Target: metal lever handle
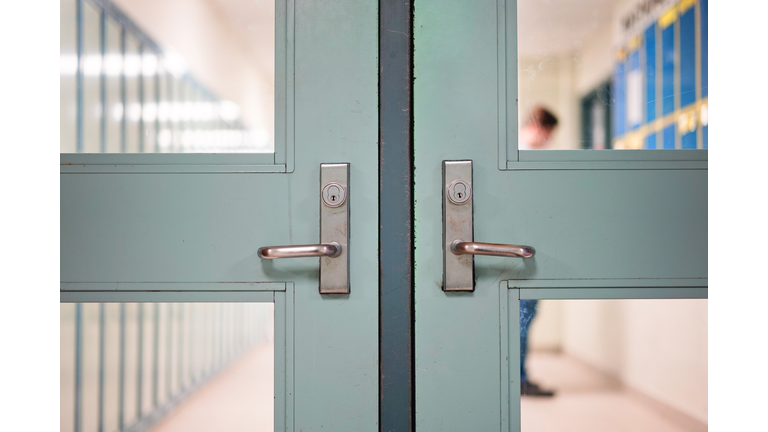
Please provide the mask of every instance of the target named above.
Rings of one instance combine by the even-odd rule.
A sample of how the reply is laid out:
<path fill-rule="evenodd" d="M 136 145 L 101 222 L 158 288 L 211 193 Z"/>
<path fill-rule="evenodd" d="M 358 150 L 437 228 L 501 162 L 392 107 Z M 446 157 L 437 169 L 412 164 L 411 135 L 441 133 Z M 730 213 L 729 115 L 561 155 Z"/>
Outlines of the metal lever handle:
<path fill-rule="evenodd" d="M 451 242 L 451 250 L 454 255 L 485 255 L 524 258 L 532 258 L 535 254 L 535 249 L 531 246 L 488 243 L 472 242 L 464 242 L 458 239 Z"/>
<path fill-rule="evenodd" d="M 342 246 L 336 242 L 332 242 L 323 244 L 307 245 L 273 246 L 262 247 L 258 249 L 258 254 L 260 258 L 265 259 L 292 258 L 309 257 L 329 257 L 334 258 L 340 256 L 342 252 Z"/>

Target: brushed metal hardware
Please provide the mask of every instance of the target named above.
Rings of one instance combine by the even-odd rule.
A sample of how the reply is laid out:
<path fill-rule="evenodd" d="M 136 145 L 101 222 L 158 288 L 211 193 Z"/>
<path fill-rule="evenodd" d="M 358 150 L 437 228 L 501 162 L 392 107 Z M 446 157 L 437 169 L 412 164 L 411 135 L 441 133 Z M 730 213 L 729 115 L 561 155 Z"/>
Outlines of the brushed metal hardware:
<path fill-rule="evenodd" d="M 258 249 L 259 258 L 266 259 L 310 257 L 319 257 L 320 261 L 319 284 L 319 294 L 346 294 L 350 293 L 349 278 L 349 253 L 348 249 L 349 237 L 349 163 L 339 164 L 321 164 L 320 171 L 320 184 L 324 185 L 320 191 L 320 244 L 262 247 Z"/>
<path fill-rule="evenodd" d="M 319 257 L 323 256 L 332 257 L 337 257 L 342 253 L 342 248 L 339 243 L 334 242 L 326 244 L 306 245 L 276 246 L 262 247 L 258 249 L 259 258 L 266 259 L 290 258 L 313 257 Z"/>
<path fill-rule="evenodd" d="M 329 182 L 323 187 L 322 194 L 322 199 L 325 204 L 330 207 L 338 207 L 342 205 L 345 201 L 346 197 L 346 192 L 344 187 L 338 183 L 334 182 Z"/>
<path fill-rule="evenodd" d="M 526 258 L 532 258 L 535 254 L 535 249 L 530 246 L 515 245 L 488 243 L 470 242 L 464 242 L 457 239 L 451 243 L 451 252 L 457 255 L 481 255 Z"/>
<path fill-rule="evenodd" d="M 322 191 L 321 199 L 326 205 L 320 204 L 320 242 L 325 244 L 335 242 L 341 245 L 341 254 L 336 257 L 320 257 L 320 294 L 349 294 L 350 290 L 349 279 L 349 214 L 350 210 L 349 167 L 348 162 L 339 164 L 321 164 L 320 175 L 320 183 L 329 194 L 329 200 L 336 205 L 327 205 Z M 333 193 L 340 193 L 337 205 L 333 199 Z M 334 188 L 339 187 L 338 192 Z"/>
<path fill-rule="evenodd" d="M 473 208 L 472 185 L 473 179 L 472 161 L 443 161 L 443 254 L 444 258 L 443 291 L 474 291 L 474 255 L 485 255 L 524 258 L 532 258 L 535 254 L 534 248 L 529 246 L 474 242 L 473 231 Z"/>
<path fill-rule="evenodd" d="M 473 241 L 473 202 L 471 193 L 467 193 L 457 205 L 451 198 L 451 186 L 460 181 L 468 186 L 467 192 L 471 192 L 473 179 L 472 166 L 472 161 L 443 161 L 443 248 L 444 264 L 443 291 L 474 291 L 474 255 L 457 255 L 451 252 L 451 244 L 454 240 Z M 454 197 L 458 198 L 454 187 Z"/>
<path fill-rule="evenodd" d="M 455 180 L 447 187 L 447 195 L 449 200 L 453 203 L 457 205 L 461 205 L 467 203 L 471 197 L 471 187 L 466 181 L 462 180 Z"/>

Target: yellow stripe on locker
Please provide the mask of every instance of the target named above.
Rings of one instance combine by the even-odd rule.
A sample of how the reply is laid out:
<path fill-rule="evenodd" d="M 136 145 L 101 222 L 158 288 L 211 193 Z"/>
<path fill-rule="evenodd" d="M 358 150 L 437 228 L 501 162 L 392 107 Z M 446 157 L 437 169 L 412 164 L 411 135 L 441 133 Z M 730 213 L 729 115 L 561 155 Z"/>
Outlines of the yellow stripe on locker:
<path fill-rule="evenodd" d="M 664 29 L 671 25 L 677 20 L 678 16 L 678 7 L 672 7 L 664 13 L 661 16 L 658 22 L 659 27 L 663 30 Z"/>
<path fill-rule="evenodd" d="M 678 5 L 678 11 L 681 15 L 696 4 L 698 0 L 681 0 L 679 4 Z"/>

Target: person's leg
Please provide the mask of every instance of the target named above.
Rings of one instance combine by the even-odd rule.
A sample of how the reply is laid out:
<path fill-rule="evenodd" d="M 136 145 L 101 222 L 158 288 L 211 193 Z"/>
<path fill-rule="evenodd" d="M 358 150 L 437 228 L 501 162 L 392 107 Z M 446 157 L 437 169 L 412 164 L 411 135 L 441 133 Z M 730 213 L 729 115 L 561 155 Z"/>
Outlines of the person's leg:
<path fill-rule="evenodd" d="M 521 371 L 520 369 L 521 383 L 523 384 L 527 383 L 528 379 L 525 366 L 525 361 L 527 354 L 527 346 L 528 334 L 531 323 L 536 313 L 536 307 L 539 300 L 520 300 L 520 361 Z"/>
<path fill-rule="evenodd" d="M 538 300 L 520 300 L 520 342 L 521 354 L 520 358 L 521 372 L 521 395 L 551 397 L 556 393 L 552 390 L 545 390 L 529 380 L 526 370 L 526 360 L 528 348 L 528 334 L 530 326 L 536 314 Z"/>

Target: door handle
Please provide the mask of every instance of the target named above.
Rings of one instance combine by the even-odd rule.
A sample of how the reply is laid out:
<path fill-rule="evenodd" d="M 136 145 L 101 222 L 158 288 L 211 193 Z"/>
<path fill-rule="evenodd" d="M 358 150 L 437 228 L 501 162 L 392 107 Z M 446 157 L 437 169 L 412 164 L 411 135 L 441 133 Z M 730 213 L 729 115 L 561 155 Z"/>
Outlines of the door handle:
<path fill-rule="evenodd" d="M 307 245 L 273 246 L 262 247 L 258 249 L 258 254 L 260 258 L 265 259 L 294 258 L 307 257 L 328 257 L 335 258 L 341 255 L 342 247 L 339 243 L 335 242 L 325 244 Z"/>
<path fill-rule="evenodd" d="M 319 281 L 319 294 L 350 294 L 349 277 L 349 205 L 350 201 L 349 186 L 349 164 L 345 163 L 320 165 L 320 183 L 319 198 L 320 204 L 320 235 L 319 244 L 276 246 L 268 246 L 259 248 L 257 252 L 259 257 L 266 260 L 285 258 L 318 257 L 320 262 Z"/>
<path fill-rule="evenodd" d="M 443 291 L 474 291 L 474 255 L 485 255 L 528 259 L 534 257 L 536 251 L 532 246 L 474 242 L 473 221 L 473 195 L 472 191 L 473 173 L 471 159 L 462 161 L 443 161 L 443 252 L 444 260 Z"/>
<path fill-rule="evenodd" d="M 451 244 L 451 252 L 456 255 L 481 255 L 524 258 L 532 258 L 535 254 L 535 249 L 530 246 L 490 243 L 470 242 L 466 242 L 456 239 Z"/>

